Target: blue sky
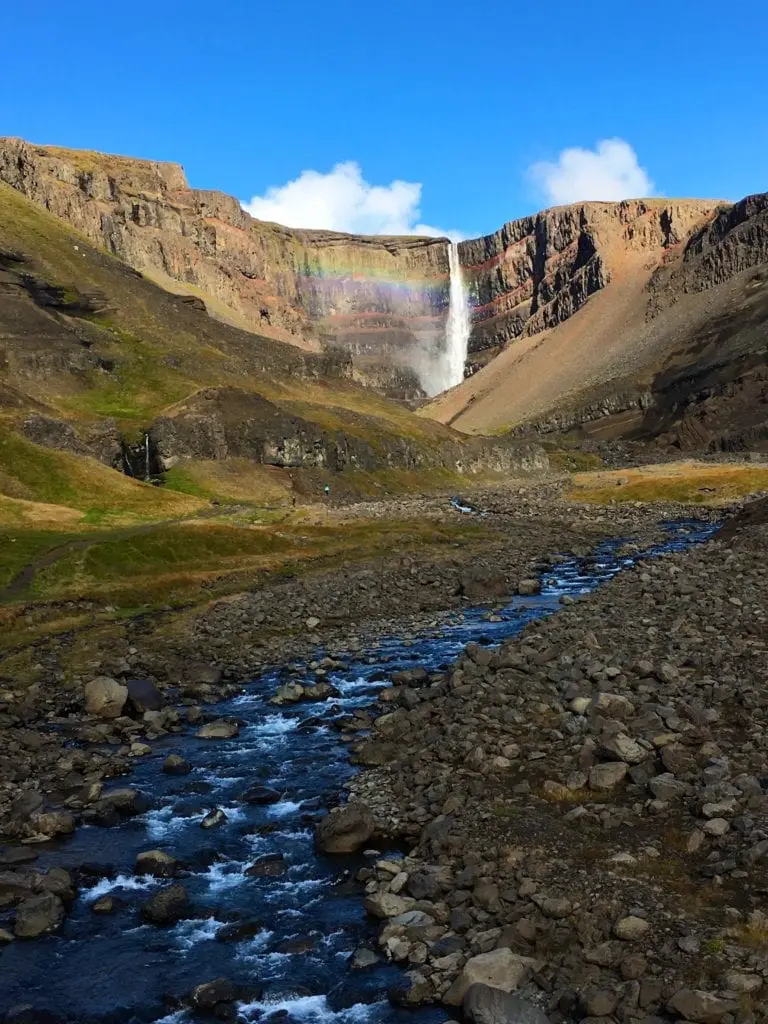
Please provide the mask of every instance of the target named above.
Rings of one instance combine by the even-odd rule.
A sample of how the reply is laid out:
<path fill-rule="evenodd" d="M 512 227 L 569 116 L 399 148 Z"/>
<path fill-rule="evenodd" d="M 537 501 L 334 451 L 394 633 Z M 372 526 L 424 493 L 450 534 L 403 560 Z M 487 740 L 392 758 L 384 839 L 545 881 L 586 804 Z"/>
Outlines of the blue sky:
<path fill-rule="evenodd" d="M 768 90 L 764 68 L 768 18 L 765 1 L 610 0 L 462 3 L 451 0 L 354 0 L 201 3 L 113 5 L 80 0 L 75 6 L 44 0 L 36 5 L 6 4 L 2 14 L 4 87 L 0 98 L 0 133 L 42 142 L 182 162 L 192 186 L 221 189 L 245 201 L 258 196 L 253 212 L 318 226 L 377 231 L 423 224 L 470 235 L 497 229 L 503 222 L 561 200 L 614 197 L 646 188 L 664 195 L 736 198 L 768 187 Z"/>

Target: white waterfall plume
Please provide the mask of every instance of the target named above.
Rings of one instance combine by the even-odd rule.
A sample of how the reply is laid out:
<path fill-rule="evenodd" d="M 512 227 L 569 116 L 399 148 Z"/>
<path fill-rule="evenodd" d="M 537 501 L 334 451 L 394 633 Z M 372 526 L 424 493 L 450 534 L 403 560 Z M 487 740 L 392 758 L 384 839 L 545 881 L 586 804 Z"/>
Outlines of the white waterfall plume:
<path fill-rule="evenodd" d="M 432 354 L 427 365 L 420 374 L 424 388 L 431 397 L 460 383 L 464 378 L 464 368 L 467 356 L 471 326 L 468 296 L 459 259 L 458 246 L 457 242 L 450 242 L 448 251 L 450 276 L 449 293 L 449 305 L 444 343 L 439 350 Z"/>
<path fill-rule="evenodd" d="M 449 249 L 450 287 L 448 316 L 446 334 L 446 375 L 448 379 L 447 387 L 451 387 L 461 382 L 464 378 L 464 368 L 467 356 L 471 325 L 468 299 L 459 258 L 458 243 L 451 242 Z"/>

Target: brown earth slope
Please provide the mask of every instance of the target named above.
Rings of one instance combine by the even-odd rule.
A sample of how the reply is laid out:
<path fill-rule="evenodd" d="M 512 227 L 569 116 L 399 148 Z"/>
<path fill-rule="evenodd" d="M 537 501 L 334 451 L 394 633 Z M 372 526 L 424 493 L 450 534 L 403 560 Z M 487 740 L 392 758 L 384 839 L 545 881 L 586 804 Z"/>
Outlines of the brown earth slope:
<path fill-rule="evenodd" d="M 483 337 L 505 346 L 497 358 L 461 386 L 435 399 L 426 414 L 472 433 L 502 433 L 510 430 L 567 431 L 578 426 L 587 437 L 664 437 L 685 448 L 708 446 L 728 449 L 760 446 L 768 436 L 766 357 L 768 307 L 768 195 L 756 195 L 734 205 L 656 201 L 592 204 L 549 211 L 536 218 L 529 231 L 536 244 L 517 241 L 526 226 L 520 221 L 484 242 L 485 250 L 502 249 L 495 257 L 507 283 L 492 302 L 504 311 L 473 328 L 473 344 L 480 347 Z M 513 267 L 521 281 L 519 293 L 509 290 Z M 477 243 L 465 243 L 462 249 L 462 262 Z"/>

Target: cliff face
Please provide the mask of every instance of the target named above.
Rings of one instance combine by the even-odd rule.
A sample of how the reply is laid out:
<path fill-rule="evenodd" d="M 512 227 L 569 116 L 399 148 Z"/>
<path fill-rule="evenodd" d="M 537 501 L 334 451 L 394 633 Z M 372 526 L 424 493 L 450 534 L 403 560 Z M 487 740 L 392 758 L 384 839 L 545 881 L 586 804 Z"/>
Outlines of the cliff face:
<path fill-rule="evenodd" d="M 446 240 L 417 238 L 369 238 L 322 231 L 299 231 L 252 219 L 235 199 L 218 192 L 189 189 L 181 166 L 28 144 L 18 139 L 0 139 L 0 179 L 75 227 L 90 239 L 170 290 L 203 294 L 209 313 L 221 319 L 312 351 L 335 345 L 352 354 L 355 375 L 388 391 L 406 396 L 420 393 L 416 372 L 443 345 L 448 302 L 448 254 Z"/>
<path fill-rule="evenodd" d="M 429 415 L 469 432 L 512 432 L 521 436 L 578 431 L 586 438 L 654 440 L 685 450 L 768 450 L 768 354 L 765 343 L 768 320 L 768 194 L 749 196 L 735 204 L 667 203 L 663 201 L 618 204 L 619 218 L 595 220 L 596 204 L 542 214 L 566 218 L 567 228 L 552 246 L 554 267 L 560 269 L 562 281 L 579 284 L 574 290 L 560 289 L 559 296 L 530 312 L 540 292 L 535 289 L 516 341 L 463 385 L 440 397 L 428 407 Z M 573 218 L 592 224 L 588 233 L 597 240 L 592 265 L 599 261 L 605 282 L 576 313 L 556 322 L 566 296 L 581 298 L 586 290 L 578 263 L 565 255 L 575 251 Z M 508 281 L 518 265 L 507 254 Z M 543 316 L 552 326 L 538 336 Z M 498 303 L 506 301 L 501 289 Z M 504 313 L 496 321 L 504 326 Z"/>
<path fill-rule="evenodd" d="M 472 302 L 472 330 L 469 348 L 469 364 L 473 371 L 484 365 L 512 341 L 553 328 L 571 317 L 592 295 L 605 287 L 633 254 L 646 254 L 650 260 L 686 240 L 693 228 L 714 211 L 713 203 L 697 201 L 635 200 L 618 203 L 588 203 L 551 209 L 507 224 L 496 233 L 460 244 L 459 252 Z"/>

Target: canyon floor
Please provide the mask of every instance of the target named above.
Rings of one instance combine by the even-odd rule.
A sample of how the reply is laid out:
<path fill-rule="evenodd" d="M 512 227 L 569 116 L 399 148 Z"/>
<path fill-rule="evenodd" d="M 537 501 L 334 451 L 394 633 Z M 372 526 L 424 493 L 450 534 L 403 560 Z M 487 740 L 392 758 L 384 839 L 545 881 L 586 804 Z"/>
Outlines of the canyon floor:
<path fill-rule="evenodd" d="M 470 981 L 520 990 L 517 1004 L 487 1008 L 478 989 L 463 1009 L 467 1020 L 635 1022 L 678 1020 L 747 1024 L 768 1019 L 762 997 L 768 978 L 764 905 L 768 832 L 762 687 L 766 672 L 765 502 L 743 505 L 746 496 L 768 491 L 768 471 L 758 465 L 704 463 L 596 471 L 466 493 L 471 513 L 444 493 L 353 504 L 209 507 L 206 514 L 32 543 L 17 552 L 7 536 L 0 685 L 0 828 L 3 834 L 0 939 L 9 945 L 58 930 L 80 884 L 77 871 L 35 870 L 31 860 L 89 824 L 108 826 L 138 809 L 136 790 L 109 782 L 157 756 L 166 737 L 210 726 L 227 743 L 215 706 L 274 665 L 285 665 L 288 684 L 321 686 L 307 699 L 334 699 L 322 689 L 335 661 L 391 635 L 415 641 L 472 606 L 487 604 L 488 629 L 512 593 L 536 593 L 536 579 L 569 555 L 588 557 L 604 540 L 621 538 L 629 555 L 663 540 L 662 520 L 731 518 L 726 530 L 707 543 L 636 565 L 495 649 L 472 643 L 452 667 L 407 673 L 382 693 L 378 709 L 346 727 L 354 759 L 370 768 L 353 781 L 353 798 L 373 821 L 364 843 L 394 837 L 411 851 L 403 862 L 374 864 L 362 870 L 369 912 L 382 920 L 381 951 L 409 972 L 395 999 L 409 1006 L 436 999 L 458 1007 Z M 184 587 L 167 586 L 174 552 L 182 552 Z M 192 587 L 209 587 L 210 600 L 191 600 Z"/>

